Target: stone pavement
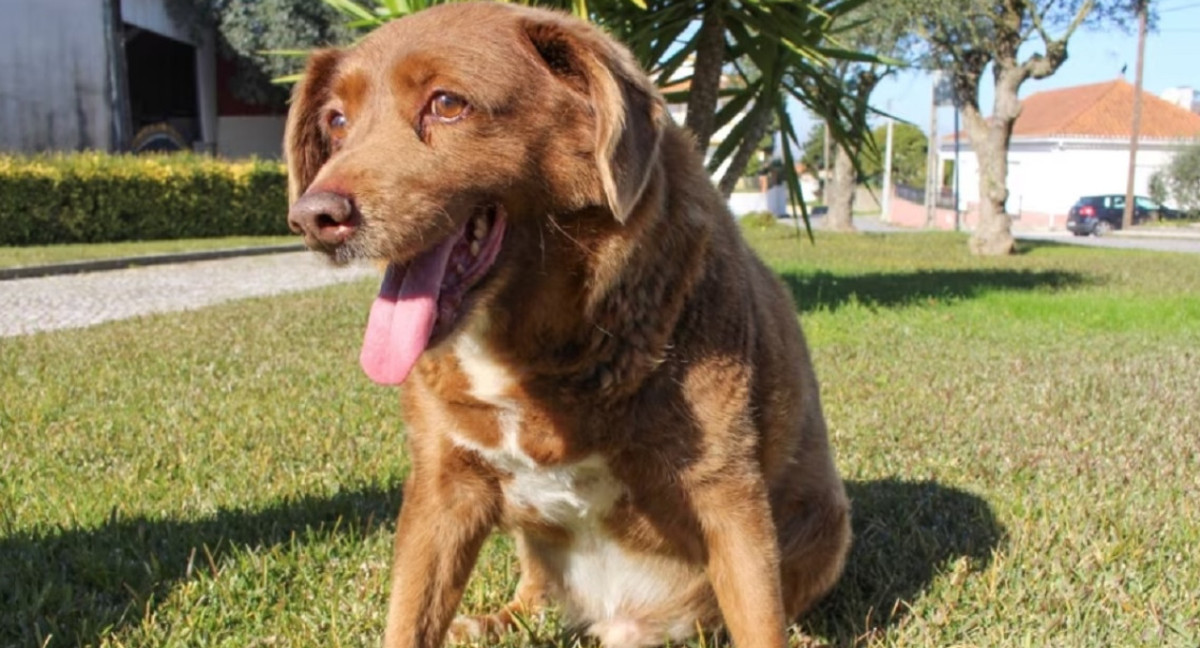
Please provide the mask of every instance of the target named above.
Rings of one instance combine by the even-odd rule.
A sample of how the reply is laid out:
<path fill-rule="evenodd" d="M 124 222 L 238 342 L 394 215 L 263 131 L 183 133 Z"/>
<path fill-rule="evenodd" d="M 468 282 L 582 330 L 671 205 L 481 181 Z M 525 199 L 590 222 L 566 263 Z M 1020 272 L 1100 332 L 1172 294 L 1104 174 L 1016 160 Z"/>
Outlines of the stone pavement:
<path fill-rule="evenodd" d="M 156 313 L 197 309 L 231 300 L 300 291 L 380 274 L 371 266 L 334 267 L 312 252 L 294 252 L 90 273 L 0 281 L 0 338 L 50 330 L 85 327 L 109 321 Z"/>

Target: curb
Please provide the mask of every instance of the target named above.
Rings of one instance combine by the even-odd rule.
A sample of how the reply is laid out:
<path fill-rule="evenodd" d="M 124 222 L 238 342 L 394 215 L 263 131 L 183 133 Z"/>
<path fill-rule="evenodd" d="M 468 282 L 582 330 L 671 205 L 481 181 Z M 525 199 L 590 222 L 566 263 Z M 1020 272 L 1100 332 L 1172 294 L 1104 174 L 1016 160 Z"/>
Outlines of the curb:
<path fill-rule="evenodd" d="M 1109 236 L 1124 238 L 1157 239 L 1182 240 L 1200 240 L 1200 231 L 1174 231 L 1170 230 L 1160 231 L 1118 230 L 1109 233 Z"/>
<path fill-rule="evenodd" d="M 159 254 L 44 265 L 0 269 L 0 281 L 51 276 L 116 270 L 155 265 L 173 264 L 241 257 L 303 251 L 307 249 L 304 245 L 298 244 L 234 248 L 177 253 Z"/>

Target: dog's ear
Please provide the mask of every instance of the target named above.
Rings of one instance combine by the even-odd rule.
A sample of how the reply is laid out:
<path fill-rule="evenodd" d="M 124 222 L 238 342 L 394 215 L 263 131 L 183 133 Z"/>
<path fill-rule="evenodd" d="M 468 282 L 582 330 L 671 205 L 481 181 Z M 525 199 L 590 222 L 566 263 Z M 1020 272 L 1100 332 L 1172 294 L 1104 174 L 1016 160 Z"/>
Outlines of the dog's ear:
<path fill-rule="evenodd" d="M 573 89 L 587 96 L 595 121 L 595 156 L 605 201 L 616 219 L 624 223 L 641 197 L 657 161 L 666 111 L 662 99 L 627 50 L 616 45 L 588 25 L 576 25 L 564 21 L 530 22 L 525 25 L 525 32 L 537 53 L 553 75 Z"/>
<path fill-rule="evenodd" d="M 337 65 L 341 58 L 341 51 L 334 49 L 317 50 L 310 56 L 302 80 L 294 87 L 284 135 L 284 151 L 288 169 L 288 186 L 289 202 L 295 202 L 306 190 L 330 155 L 330 145 L 320 127 L 321 109 L 330 96 L 330 87 Z"/>

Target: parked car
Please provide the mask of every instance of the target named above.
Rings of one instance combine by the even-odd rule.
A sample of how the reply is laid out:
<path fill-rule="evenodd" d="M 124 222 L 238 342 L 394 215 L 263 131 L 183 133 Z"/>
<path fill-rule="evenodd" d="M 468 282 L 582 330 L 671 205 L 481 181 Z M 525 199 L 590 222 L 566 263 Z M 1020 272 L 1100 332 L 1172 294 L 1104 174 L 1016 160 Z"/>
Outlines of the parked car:
<path fill-rule="evenodd" d="M 1091 235 L 1102 236 L 1116 229 L 1121 229 L 1125 202 L 1125 195 L 1097 195 L 1081 197 L 1070 209 L 1066 226 L 1068 230 L 1078 236 Z M 1156 218 L 1169 219 L 1182 217 L 1180 212 L 1155 202 L 1145 196 L 1135 196 L 1135 208 L 1132 223 L 1137 224 Z"/>

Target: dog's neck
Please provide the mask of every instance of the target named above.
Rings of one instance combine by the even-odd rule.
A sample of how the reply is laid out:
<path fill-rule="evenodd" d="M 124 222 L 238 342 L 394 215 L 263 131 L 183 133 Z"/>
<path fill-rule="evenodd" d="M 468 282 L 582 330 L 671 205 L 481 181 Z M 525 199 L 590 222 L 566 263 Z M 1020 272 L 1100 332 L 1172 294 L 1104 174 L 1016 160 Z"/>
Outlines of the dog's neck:
<path fill-rule="evenodd" d="M 645 379 L 664 361 L 672 343 L 672 336 L 703 272 L 702 259 L 709 243 L 711 224 L 699 217 L 694 194 L 672 189 L 668 180 L 668 164 L 693 164 L 692 140 L 673 128 L 663 140 L 664 150 L 637 205 L 625 223 L 608 222 L 586 245 L 586 253 L 580 254 L 578 241 L 572 254 L 565 255 L 584 268 L 558 268 L 543 282 L 554 285 L 559 301 L 555 308 L 534 307 L 517 299 L 496 298 L 492 307 L 500 309 L 488 341 L 493 350 L 530 383 L 569 399 L 614 401 L 637 391 Z M 561 277 L 575 276 L 573 283 Z M 526 300 L 532 290 L 521 293 Z"/>

